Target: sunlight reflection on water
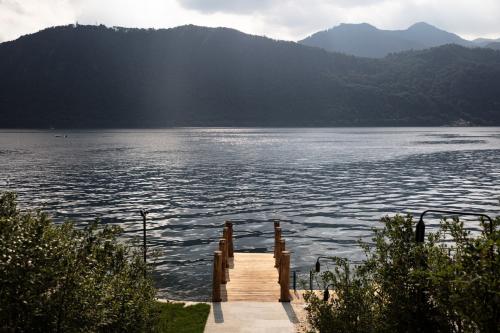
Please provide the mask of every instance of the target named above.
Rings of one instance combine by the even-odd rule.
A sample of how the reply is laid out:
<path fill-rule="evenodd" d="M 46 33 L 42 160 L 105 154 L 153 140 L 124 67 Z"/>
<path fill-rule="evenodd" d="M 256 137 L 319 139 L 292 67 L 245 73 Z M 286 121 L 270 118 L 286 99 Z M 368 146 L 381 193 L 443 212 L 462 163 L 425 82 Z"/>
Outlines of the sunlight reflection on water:
<path fill-rule="evenodd" d="M 355 260 L 362 258 L 356 242 L 360 238 L 369 240 L 371 228 L 382 215 L 409 212 L 417 213 L 428 207 L 444 207 L 479 211 L 495 215 L 499 214 L 500 154 L 500 128 L 331 128 L 327 129 L 192 129 L 38 132 L 0 130 L 0 190 L 17 190 L 22 206 L 40 207 L 52 213 L 57 222 L 69 217 L 81 225 L 99 216 L 106 223 L 116 223 L 125 228 L 127 237 L 138 236 L 141 229 L 139 209 L 144 208 L 150 211 L 148 237 L 149 244 L 162 252 L 158 264 L 157 281 L 164 297 L 185 298 L 208 298 L 211 275 L 211 254 L 215 250 L 224 220 L 235 220 L 235 245 L 238 250 L 253 251 L 272 250 L 273 242 L 271 219 L 281 218 L 288 247 L 293 251 L 292 266 L 306 272 L 318 255 L 343 255 Z M 53 136 L 67 133 L 67 138 Z"/>

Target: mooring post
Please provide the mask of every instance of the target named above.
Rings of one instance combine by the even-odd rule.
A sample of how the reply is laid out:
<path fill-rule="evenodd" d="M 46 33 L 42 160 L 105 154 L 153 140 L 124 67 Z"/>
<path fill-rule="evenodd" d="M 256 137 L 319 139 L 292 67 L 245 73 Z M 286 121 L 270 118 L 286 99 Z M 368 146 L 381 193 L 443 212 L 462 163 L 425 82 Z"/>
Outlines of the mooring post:
<path fill-rule="evenodd" d="M 228 227 L 228 257 L 233 259 L 234 255 L 233 234 L 233 223 L 229 221 L 227 221 L 225 222 L 227 229 Z"/>
<path fill-rule="evenodd" d="M 279 264 L 282 250 L 281 247 L 281 238 L 277 241 L 276 246 L 276 251 L 275 262 L 275 267 L 279 267 Z"/>
<path fill-rule="evenodd" d="M 281 239 L 281 228 L 279 227 L 278 226 L 275 230 L 275 244 L 274 253 L 275 263 L 275 267 L 278 267 L 277 262 L 278 264 L 278 259 L 280 252 L 279 248 L 280 244 L 279 242 Z"/>
<path fill-rule="evenodd" d="M 274 250 L 273 257 L 277 258 L 276 257 L 277 253 L 277 244 L 281 236 L 281 230 L 280 226 L 279 221 L 278 222 L 274 222 Z M 279 228 L 279 231 L 278 230 Z M 279 236 L 278 234 L 279 233 Z"/>
<path fill-rule="evenodd" d="M 225 241 L 225 245 L 224 249 L 225 253 L 224 252 L 225 262 L 225 267 L 228 268 L 229 268 L 228 255 L 229 250 L 228 243 L 229 243 L 228 239 L 229 235 L 229 231 L 228 227 L 224 227 L 223 230 L 223 238 Z"/>
<path fill-rule="evenodd" d="M 280 293 L 280 297 L 279 301 L 282 302 L 290 302 L 289 282 L 290 274 L 290 252 L 288 251 L 283 251 L 281 254 L 281 270 Z"/>
<path fill-rule="evenodd" d="M 220 265 L 222 266 L 221 271 L 221 282 L 222 284 L 226 284 L 227 283 L 226 278 L 226 268 L 227 256 L 225 252 L 226 244 L 226 240 L 222 238 L 220 239 L 219 240 L 219 252 L 220 250 L 222 254 L 221 257 L 222 264 Z"/>
<path fill-rule="evenodd" d="M 279 284 L 281 280 L 282 268 L 281 262 L 282 256 L 283 255 L 281 255 L 279 256 L 278 257 L 278 282 Z M 279 249 L 281 254 L 284 252 L 282 251 L 286 251 L 285 244 L 285 240 L 283 239 L 281 239 L 279 243 Z"/>
<path fill-rule="evenodd" d="M 214 254 L 213 276 L 212 300 L 214 302 L 221 302 L 221 279 L 222 259 L 222 255 L 221 251 L 215 251 Z"/>

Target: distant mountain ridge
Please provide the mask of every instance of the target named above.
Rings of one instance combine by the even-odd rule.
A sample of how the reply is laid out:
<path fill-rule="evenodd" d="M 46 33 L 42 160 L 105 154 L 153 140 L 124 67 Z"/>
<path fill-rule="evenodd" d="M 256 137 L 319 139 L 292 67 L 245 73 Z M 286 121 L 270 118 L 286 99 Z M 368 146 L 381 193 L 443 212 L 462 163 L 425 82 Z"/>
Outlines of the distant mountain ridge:
<path fill-rule="evenodd" d="M 407 51 L 379 59 L 358 58 L 303 45 L 244 34 L 233 29 L 186 26 L 163 30 L 115 28 L 77 25 L 51 28 L 0 45 L 0 128 L 135 128 L 181 126 L 437 126 L 455 124 L 500 125 L 500 51 L 447 45 L 420 51 Z"/>
<path fill-rule="evenodd" d="M 319 47 L 332 52 L 338 52 L 362 57 L 381 58 L 391 53 L 395 53 L 410 50 L 419 50 L 449 44 L 455 44 L 468 47 L 479 46 L 472 42 L 464 39 L 457 35 L 437 28 L 424 22 L 419 22 L 411 26 L 405 30 L 382 30 L 366 23 L 358 24 L 343 24 L 328 30 L 318 32 L 298 42 L 302 44 L 310 46 Z"/>
<path fill-rule="evenodd" d="M 477 38 L 472 41 L 474 44 L 480 47 L 487 47 L 487 45 L 492 43 L 499 42 L 500 42 L 500 38 L 495 39 L 483 38 Z"/>
<path fill-rule="evenodd" d="M 497 50 L 500 50 L 500 41 L 498 42 L 493 42 L 486 44 L 486 46 L 485 47 Z"/>

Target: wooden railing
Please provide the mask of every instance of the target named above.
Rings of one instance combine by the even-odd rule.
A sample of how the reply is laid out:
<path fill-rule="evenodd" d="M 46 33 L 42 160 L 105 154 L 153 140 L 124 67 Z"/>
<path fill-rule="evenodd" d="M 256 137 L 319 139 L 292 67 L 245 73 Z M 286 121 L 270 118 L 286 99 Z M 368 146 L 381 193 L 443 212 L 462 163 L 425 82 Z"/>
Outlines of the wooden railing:
<path fill-rule="evenodd" d="M 290 302 L 289 282 L 290 276 L 290 252 L 286 250 L 285 245 L 285 241 L 282 237 L 282 232 L 279 221 L 275 221 L 274 224 L 275 244 L 274 249 L 275 265 L 278 269 L 278 282 L 280 285 L 280 302 Z"/>
<path fill-rule="evenodd" d="M 223 230 L 222 238 L 219 239 L 219 246 L 218 251 L 214 252 L 213 280 L 212 293 L 212 298 L 213 302 L 221 302 L 221 284 L 227 284 L 227 276 L 226 271 L 229 266 L 229 258 L 234 257 L 233 240 L 233 226 L 232 222 L 226 221 Z"/>
<path fill-rule="evenodd" d="M 214 254 L 213 278 L 212 299 L 213 302 L 220 302 L 222 301 L 221 296 L 221 290 L 222 268 L 222 252 L 220 251 L 215 251 Z"/>
<path fill-rule="evenodd" d="M 229 262 L 230 258 L 234 258 L 233 237 L 233 224 L 226 221 L 223 230 L 222 238 L 219 239 L 218 250 L 214 252 L 213 280 L 212 297 L 213 302 L 222 302 L 221 293 L 222 285 L 227 284 L 228 268 L 230 267 Z M 274 266 L 278 271 L 278 282 L 280 286 L 280 293 L 279 302 L 290 302 L 290 294 L 289 290 L 290 276 L 290 252 L 286 250 L 285 241 L 282 237 L 282 233 L 279 221 L 274 221 L 274 236 L 275 240 L 274 247 Z M 274 280 L 276 275 L 271 274 L 269 278 Z M 269 253 L 269 259 L 271 258 Z"/>

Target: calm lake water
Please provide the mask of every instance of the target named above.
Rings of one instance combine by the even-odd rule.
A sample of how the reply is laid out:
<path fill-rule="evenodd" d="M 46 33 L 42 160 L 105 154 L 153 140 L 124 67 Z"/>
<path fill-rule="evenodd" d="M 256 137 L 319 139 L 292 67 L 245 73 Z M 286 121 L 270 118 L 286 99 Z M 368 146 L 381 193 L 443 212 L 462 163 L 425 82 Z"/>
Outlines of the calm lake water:
<path fill-rule="evenodd" d="M 0 130 L 0 190 L 17 190 L 22 207 L 39 207 L 51 213 L 58 222 L 69 218 L 82 225 L 98 217 L 105 223 L 117 223 L 126 230 L 126 236 L 140 236 L 142 224 L 138 209 L 149 209 L 148 241 L 152 247 L 161 251 L 156 276 L 163 297 L 204 299 L 209 297 L 212 257 L 225 220 L 235 221 L 235 248 L 240 251 L 271 251 L 273 246 L 272 219 L 281 218 L 287 245 L 292 251 L 292 267 L 306 274 L 318 255 L 336 255 L 358 260 L 362 258 L 357 239 L 370 240 L 371 230 L 383 214 L 418 213 L 429 207 L 466 209 L 500 216 L 500 128 L 335 128 L 307 129 L 197 129 L 66 131 L 47 131 L 43 132 Z M 438 222 L 430 216 L 429 224 Z"/>

